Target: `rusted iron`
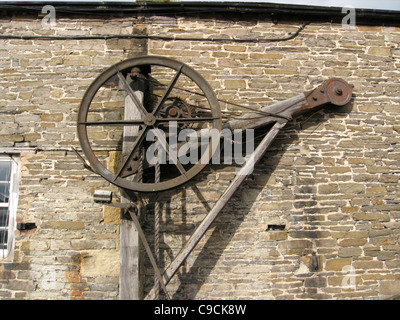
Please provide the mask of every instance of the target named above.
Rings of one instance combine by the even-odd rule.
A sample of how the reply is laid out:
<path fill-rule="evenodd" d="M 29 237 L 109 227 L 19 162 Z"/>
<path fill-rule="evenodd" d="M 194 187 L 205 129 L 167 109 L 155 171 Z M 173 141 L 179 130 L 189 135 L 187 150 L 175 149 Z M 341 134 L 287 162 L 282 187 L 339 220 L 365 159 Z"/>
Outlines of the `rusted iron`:
<path fill-rule="evenodd" d="M 217 216 L 223 209 L 236 191 L 252 170 L 254 166 L 261 158 L 265 153 L 268 147 L 280 131 L 290 119 L 304 113 L 321 107 L 329 103 L 339 106 L 343 106 L 350 101 L 352 93 L 352 87 L 343 80 L 339 79 L 330 79 L 311 91 L 296 97 L 263 109 L 264 111 L 276 113 L 278 115 L 284 115 L 288 119 L 269 117 L 264 118 L 255 124 L 252 120 L 249 124 L 246 120 L 253 115 L 245 115 L 242 120 L 250 127 L 255 128 L 269 123 L 275 121 L 274 125 L 269 131 L 251 156 L 246 162 L 211 210 L 192 235 L 175 258 L 165 270 L 163 277 L 164 284 L 167 284 L 203 236 Z M 228 124 L 230 128 L 243 128 L 243 124 L 240 123 L 241 120 L 237 120 Z M 153 299 L 155 292 L 154 287 L 148 294 L 146 299 Z"/>
<path fill-rule="evenodd" d="M 77 130 L 81 147 L 92 168 L 106 180 L 124 189 L 142 192 L 155 192 L 170 189 L 180 185 L 193 178 L 208 164 L 204 161 L 197 163 L 187 170 L 183 168 L 177 163 L 178 168 L 181 174 L 173 178 L 158 182 L 145 182 L 139 183 L 125 178 L 131 162 L 134 160 L 135 154 L 145 142 L 146 134 L 152 129 L 167 123 L 172 120 L 181 123 L 209 123 L 211 127 L 220 131 L 222 126 L 221 114 L 218 101 L 211 87 L 201 75 L 185 64 L 168 58 L 151 56 L 129 59 L 115 65 L 105 71 L 90 85 L 83 98 L 78 113 Z M 88 137 L 88 126 L 104 126 L 108 125 L 139 126 L 143 129 L 138 134 L 132 149 L 117 172 L 113 173 L 97 158 Z M 89 121 L 88 116 L 92 101 L 100 89 L 107 86 L 110 80 L 117 77 L 142 114 L 142 119 L 118 120 Z M 125 80 L 123 74 L 128 71 L 139 67 L 151 70 L 156 66 L 162 67 L 173 71 L 174 75 L 166 87 L 163 94 L 152 110 L 148 110 L 137 98 Z M 178 79 L 183 77 L 191 81 L 197 89 L 196 95 L 203 97 L 207 105 L 208 114 L 191 118 L 183 117 L 176 117 L 172 115 L 161 116 L 160 112 L 164 105 L 169 99 Z M 204 152 L 209 160 L 216 150 L 217 145 L 209 144 Z"/>
<path fill-rule="evenodd" d="M 176 178 L 165 181 L 156 181 L 152 183 L 144 183 L 126 179 L 126 170 L 131 167 L 136 151 L 143 147 L 145 140 L 145 135 L 151 128 L 155 128 L 168 122 L 177 120 L 184 124 L 209 122 L 220 132 L 222 128 L 237 129 L 253 129 L 274 124 L 213 207 L 174 259 L 161 275 L 143 234 L 139 234 L 145 246 L 162 288 L 167 296 L 166 286 L 181 265 L 192 251 L 216 218 L 251 171 L 254 166 L 262 157 L 271 143 L 288 121 L 304 113 L 317 110 L 327 104 L 339 106 L 345 105 L 350 102 L 352 95 L 352 86 L 340 78 L 333 78 L 325 81 L 320 85 L 312 90 L 263 108 L 245 114 L 241 117 L 227 122 L 222 127 L 221 114 L 217 100 L 211 88 L 203 78 L 195 71 L 182 63 L 162 57 L 146 57 L 127 60 L 110 68 L 97 78 L 89 88 L 82 101 L 78 116 L 78 134 L 82 149 L 94 170 L 112 183 L 124 189 L 142 192 L 163 191 L 180 185 L 191 179 L 202 170 L 207 163 L 199 162 L 187 171 L 179 161 L 175 165 L 181 175 Z M 131 149 L 118 171 L 114 174 L 104 167 L 96 157 L 92 149 L 88 138 L 87 127 L 105 125 L 141 126 L 142 130 L 138 133 Z M 141 114 L 141 119 L 123 120 L 107 120 L 94 122 L 88 120 L 88 113 L 91 102 L 97 91 L 113 76 L 117 76 L 136 105 Z M 144 66 L 150 70 L 152 65 L 163 66 L 174 70 L 175 74 L 168 84 L 154 108 L 150 110 L 135 97 L 121 74 L 126 70 L 132 70 Z M 192 112 L 184 112 L 176 106 L 164 108 L 180 76 L 185 75 L 197 84 L 201 91 L 200 95 L 205 97 L 209 104 L 209 115 L 204 117 L 191 117 Z M 218 145 L 210 144 L 207 150 L 206 157 L 210 160 Z M 154 299 L 157 293 L 155 285 L 145 299 Z M 135 216 L 128 210 L 139 232 L 143 232 Z M 166 138 L 160 138 L 162 144 L 166 150 L 169 144 Z M 165 116 L 161 116 L 160 112 L 165 108 Z"/>
<path fill-rule="evenodd" d="M 138 182 L 126 178 L 137 170 L 137 153 L 145 143 L 147 133 L 152 129 L 157 128 L 172 121 L 177 121 L 181 129 L 191 124 L 209 123 L 212 127 L 219 131 L 223 128 L 238 129 L 248 129 L 261 127 L 281 119 L 288 120 L 302 113 L 317 109 L 328 103 L 339 105 L 345 105 L 351 98 L 352 88 L 344 80 L 335 78 L 327 80 L 321 85 L 310 91 L 263 108 L 254 112 L 248 112 L 242 118 L 229 121 L 222 126 L 221 113 L 217 98 L 205 79 L 188 66 L 177 61 L 162 57 L 142 57 L 127 60 L 117 64 L 104 71 L 90 86 L 84 96 L 78 114 L 78 136 L 83 151 L 90 164 L 90 168 L 110 182 L 124 189 L 142 192 L 155 192 L 174 188 L 188 181 L 198 174 L 206 165 L 208 161 L 199 161 L 189 169 L 184 168 L 179 161 L 175 163 L 180 175 L 157 182 Z M 140 127 L 141 129 L 137 134 L 135 142 L 131 144 L 131 151 L 123 158 L 123 162 L 116 173 L 110 171 L 96 156 L 88 137 L 88 127 L 109 126 Z M 138 119 L 125 118 L 125 120 L 105 119 L 101 121 L 90 121 L 88 116 L 93 98 L 101 88 L 111 82 L 110 79 L 119 79 L 120 86 L 124 89 L 131 98 L 141 115 Z M 151 82 L 149 73 L 157 66 L 173 70 L 173 77 L 165 86 L 164 91 L 155 106 L 151 109 L 136 97 L 133 90 L 123 74 L 129 72 L 135 73 L 138 80 Z M 208 114 L 191 113 L 190 111 L 180 112 L 184 109 L 189 110 L 183 102 L 179 109 L 177 104 L 171 107 L 171 94 L 178 80 L 183 77 L 190 79 L 200 90 L 194 94 L 206 98 Z M 209 160 L 219 146 L 208 142 L 207 148 L 204 152 Z M 140 74 L 139 69 L 146 69 L 148 74 Z M 185 94 L 191 90 L 180 89 Z M 165 115 L 159 114 L 165 107 Z M 170 148 L 166 140 L 167 153 Z"/>
<path fill-rule="evenodd" d="M 232 120 L 224 124 L 224 127 L 232 129 L 253 129 L 265 126 L 278 120 L 284 118 L 288 120 L 310 111 L 315 111 L 330 103 L 337 106 L 342 106 L 350 102 L 352 95 L 352 86 L 350 85 L 342 79 L 336 78 L 331 78 L 312 90 L 298 95 L 294 97 L 276 103 L 272 105 L 261 108 L 262 111 L 272 114 L 271 116 L 260 117 L 260 115 L 256 113 L 247 113 L 239 119 Z M 281 116 L 279 118 L 275 116 Z"/>
<path fill-rule="evenodd" d="M 231 183 L 221 196 L 214 206 L 194 232 L 174 259 L 165 270 L 163 276 L 163 282 L 167 284 L 188 256 L 192 251 L 216 218 L 223 209 L 244 180 L 252 170 L 254 165 L 258 162 L 265 153 L 268 147 L 282 128 L 284 127 L 287 121 L 282 120 L 274 125 L 258 146 L 254 152 L 237 174 Z M 146 299 L 154 299 L 155 289 L 153 288 L 146 297 Z"/>

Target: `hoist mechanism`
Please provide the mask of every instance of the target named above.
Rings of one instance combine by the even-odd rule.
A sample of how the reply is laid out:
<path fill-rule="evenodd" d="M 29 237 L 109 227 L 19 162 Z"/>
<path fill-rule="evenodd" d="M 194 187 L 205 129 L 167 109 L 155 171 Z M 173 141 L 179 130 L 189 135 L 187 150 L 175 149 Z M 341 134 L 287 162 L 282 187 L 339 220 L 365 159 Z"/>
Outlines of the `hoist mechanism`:
<path fill-rule="evenodd" d="M 300 114 L 314 110 L 328 104 L 343 106 L 350 101 L 353 88 L 342 79 L 334 78 L 325 81 L 314 89 L 291 98 L 260 109 L 245 108 L 250 110 L 240 117 L 226 118 L 225 113 L 221 112 L 218 99 L 207 81 L 195 70 L 183 63 L 164 57 L 146 56 L 126 60 L 112 66 L 99 75 L 88 88 L 83 98 L 79 109 L 77 122 L 79 139 L 83 152 L 94 171 L 113 184 L 125 189 L 140 192 L 157 192 L 173 188 L 183 184 L 197 175 L 208 163 L 219 147 L 220 132 L 224 129 L 254 129 L 278 122 L 285 123 Z M 107 154 L 121 152 L 124 145 L 126 151 L 114 168 L 107 167 Z M 161 171 L 156 179 L 154 168 L 157 161 L 161 166 Z M 143 170 L 140 181 L 136 178 L 139 168 Z"/>
<path fill-rule="evenodd" d="M 159 268 L 158 255 L 160 250 L 158 244 L 159 227 L 157 222 L 160 215 L 160 208 L 155 201 L 155 216 L 154 257 L 138 219 L 140 209 L 132 199 L 119 203 L 112 203 L 109 194 L 99 193 L 95 195 L 98 200 L 120 208 L 130 215 L 155 271 L 155 282 L 145 299 L 157 299 L 161 287 L 168 299 L 167 284 L 179 268 L 259 160 L 263 157 L 268 147 L 288 121 L 301 114 L 313 111 L 326 105 L 344 106 L 351 101 L 353 87 L 340 78 L 328 79 L 312 90 L 263 108 L 256 109 L 234 103 L 230 104 L 250 111 L 240 115 L 220 110 L 219 101 L 207 81 L 197 72 L 185 64 L 165 57 L 146 56 L 127 60 L 110 67 L 96 78 L 84 95 L 78 113 L 78 136 L 83 151 L 91 166 L 76 152 L 87 168 L 101 175 L 104 179 L 126 191 L 142 193 L 157 192 L 180 186 L 194 177 L 208 164 L 220 147 L 221 133 L 229 131 L 265 128 L 269 129 L 220 197 L 175 257 L 162 273 Z"/>

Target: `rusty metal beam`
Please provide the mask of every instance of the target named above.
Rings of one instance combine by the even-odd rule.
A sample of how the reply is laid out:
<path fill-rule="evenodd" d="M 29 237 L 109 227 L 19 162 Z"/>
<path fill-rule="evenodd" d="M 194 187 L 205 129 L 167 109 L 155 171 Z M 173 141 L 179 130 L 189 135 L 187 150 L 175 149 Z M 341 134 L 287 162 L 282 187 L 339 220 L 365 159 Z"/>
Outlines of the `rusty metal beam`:
<path fill-rule="evenodd" d="M 235 119 L 226 123 L 223 128 L 236 129 L 253 129 L 267 125 L 276 121 L 279 118 L 272 116 L 276 115 L 290 119 L 307 112 L 316 110 L 330 103 L 338 106 L 342 106 L 346 104 L 351 100 L 352 94 L 352 86 L 343 80 L 338 78 L 331 78 L 312 90 L 303 93 L 296 96 L 276 103 L 272 105 L 261 108 L 261 111 L 269 113 L 273 115 L 262 117 L 258 114 L 254 112 L 245 114 L 244 116 L 239 119 Z"/>

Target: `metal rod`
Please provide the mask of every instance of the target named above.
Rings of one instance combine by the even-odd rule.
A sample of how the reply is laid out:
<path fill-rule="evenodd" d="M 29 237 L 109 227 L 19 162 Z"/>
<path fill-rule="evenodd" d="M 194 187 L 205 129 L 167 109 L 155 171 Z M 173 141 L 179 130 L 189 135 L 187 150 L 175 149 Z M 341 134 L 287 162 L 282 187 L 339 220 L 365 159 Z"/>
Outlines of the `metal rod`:
<path fill-rule="evenodd" d="M 211 210 L 195 231 L 175 258 L 166 269 L 163 275 L 163 282 L 167 285 L 173 276 L 203 236 L 217 216 L 221 212 L 235 192 L 239 188 L 241 184 L 252 171 L 255 165 L 265 153 L 268 147 L 282 128 L 286 125 L 287 121 L 283 121 L 281 122 L 276 122 L 275 124 L 261 142 L 245 164 L 240 170 L 232 182 L 224 192 Z M 148 299 L 154 299 L 155 291 L 155 287 L 153 287 L 145 298 Z"/>
<path fill-rule="evenodd" d="M 159 101 L 157 105 L 154 109 L 152 113 L 153 115 L 157 115 L 158 111 L 159 112 L 165 101 L 169 95 L 177 81 L 182 72 L 183 65 L 183 63 L 177 71 L 174 77 L 169 84 L 161 99 Z"/>
<path fill-rule="evenodd" d="M 148 127 L 145 127 L 141 132 L 137 138 L 133 147 L 130 153 L 123 164 L 118 171 L 115 176 L 114 179 L 115 180 L 123 173 L 129 164 L 133 157 L 135 152 L 136 151 L 138 146 L 144 141 L 145 137 L 145 133 L 147 133 L 148 129 Z"/>
<path fill-rule="evenodd" d="M 159 282 L 167 298 L 167 299 L 171 299 L 166 288 L 166 285 L 159 270 L 156 262 L 150 248 L 143 231 L 137 218 L 135 214 L 128 208 L 126 208 L 126 209 L 130 215 L 135 226 L 138 232 L 140 239 L 141 239 L 149 258 L 154 269 L 156 275 L 159 280 Z"/>
<path fill-rule="evenodd" d="M 269 106 L 264 107 L 259 111 L 266 112 L 269 116 L 260 117 L 256 112 L 246 113 L 242 116 L 238 118 L 231 120 L 224 124 L 224 127 L 229 128 L 232 130 L 237 129 L 249 129 L 261 127 L 277 121 L 278 117 L 283 117 L 287 120 L 290 120 L 292 118 L 292 114 L 298 109 L 304 106 L 308 105 L 305 95 L 303 93 L 296 96 L 273 104 Z"/>
<path fill-rule="evenodd" d="M 141 113 L 144 118 L 148 113 L 147 111 L 140 100 L 136 97 L 135 92 L 130 86 L 127 81 L 121 73 L 117 68 L 118 67 L 113 67 L 116 69 L 118 78 L 123 85 L 126 91 L 132 99 L 138 109 Z"/>

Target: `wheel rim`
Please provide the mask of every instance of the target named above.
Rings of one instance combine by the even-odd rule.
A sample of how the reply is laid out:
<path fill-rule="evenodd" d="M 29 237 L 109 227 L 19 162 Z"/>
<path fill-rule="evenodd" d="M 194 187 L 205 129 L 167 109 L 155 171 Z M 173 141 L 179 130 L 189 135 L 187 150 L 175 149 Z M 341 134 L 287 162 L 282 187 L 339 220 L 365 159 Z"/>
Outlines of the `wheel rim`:
<path fill-rule="evenodd" d="M 112 172 L 104 166 L 96 155 L 88 134 L 88 126 L 94 125 L 105 126 L 112 122 L 104 121 L 90 122 L 88 117 L 92 114 L 90 109 L 94 98 L 109 80 L 116 76 L 120 76 L 135 67 L 142 66 L 150 66 L 150 68 L 158 68 L 169 71 L 177 78 L 176 83 L 166 89 L 163 96 L 158 99 L 153 110 L 146 110 L 148 114 L 142 116 L 143 123 L 137 124 L 141 129 L 141 134 L 138 134 L 137 141 L 140 135 L 144 145 L 144 137 L 150 129 L 160 125 L 165 122 L 159 114 L 164 105 L 159 101 L 165 98 L 164 103 L 171 95 L 173 90 L 183 90 L 175 85 L 183 78 L 182 83 L 188 79 L 196 85 L 199 91 L 197 95 L 202 97 L 202 102 L 207 101 L 209 111 L 206 111 L 211 115 L 208 126 L 220 131 L 222 126 L 221 115 L 216 96 L 207 81 L 198 73 L 188 66 L 180 62 L 164 57 L 155 57 L 149 56 L 145 57 L 135 58 L 123 61 L 109 68 L 97 77 L 89 87 L 86 92 L 83 98 L 79 109 L 77 125 L 79 140 L 83 151 L 93 169 L 104 178 L 108 181 L 122 188 L 142 192 L 153 192 L 166 190 L 181 185 L 196 176 L 207 164 L 219 145 L 209 143 L 205 149 L 203 155 L 206 155 L 206 161 L 199 161 L 186 170 L 182 165 L 175 164 L 181 174 L 175 177 L 158 182 L 139 182 L 130 180 L 124 177 L 122 173 L 126 168 L 119 169 L 119 172 Z M 193 123 L 207 122 L 205 117 L 193 118 Z M 140 143 L 136 143 L 137 148 L 141 148 Z M 119 124 L 117 119 L 112 125 Z M 126 164 L 123 159 L 121 167 Z M 122 121 L 120 126 L 124 126 Z M 171 92 L 167 92 L 169 88 Z"/>

